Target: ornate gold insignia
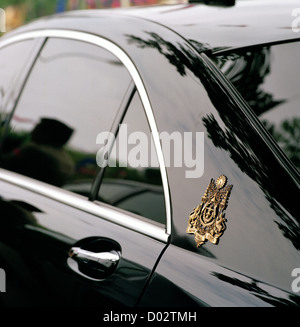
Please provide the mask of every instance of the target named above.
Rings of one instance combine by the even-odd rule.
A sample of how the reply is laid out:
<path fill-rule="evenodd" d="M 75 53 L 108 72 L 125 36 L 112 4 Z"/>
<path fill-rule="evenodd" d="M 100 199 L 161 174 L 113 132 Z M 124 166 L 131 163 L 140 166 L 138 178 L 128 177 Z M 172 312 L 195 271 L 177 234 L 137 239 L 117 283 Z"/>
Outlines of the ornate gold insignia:
<path fill-rule="evenodd" d="M 195 235 L 195 240 L 198 247 L 203 244 L 208 240 L 213 244 L 217 244 L 226 227 L 226 221 L 224 212 L 227 206 L 229 198 L 233 185 L 226 186 L 227 180 L 227 176 L 221 175 L 217 180 L 211 179 L 206 191 L 201 200 L 201 203 L 195 208 L 193 210 L 189 217 L 188 223 L 187 232 Z"/>

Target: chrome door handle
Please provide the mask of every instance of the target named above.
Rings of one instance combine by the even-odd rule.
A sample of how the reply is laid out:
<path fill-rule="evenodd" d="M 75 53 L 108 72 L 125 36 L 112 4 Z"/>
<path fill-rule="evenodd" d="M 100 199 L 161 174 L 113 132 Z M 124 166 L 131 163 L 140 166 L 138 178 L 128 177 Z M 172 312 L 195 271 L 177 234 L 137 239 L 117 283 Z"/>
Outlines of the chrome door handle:
<path fill-rule="evenodd" d="M 117 264 L 120 259 L 120 255 L 117 251 L 113 250 L 109 252 L 101 252 L 97 253 L 82 249 L 78 247 L 72 247 L 69 252 L 69 256 L 75 260 L 77 261 L 88 262 L 90 261 L 98 263 L 104 267 L 104 268 L 108 268 L 108 269 Z"/>
<path fill-rule="evenodd" d="M 121 257 L 120 252 L 114 250 L 107 252 L 94 252 L 77 247 L 73 247 L 69 250 L 69 254 L 68 263 L 70 268 L 79 274 L 89 279 L 94 280 L 101 280 L 107 277 L 114 272 L 117 265 Z"/>

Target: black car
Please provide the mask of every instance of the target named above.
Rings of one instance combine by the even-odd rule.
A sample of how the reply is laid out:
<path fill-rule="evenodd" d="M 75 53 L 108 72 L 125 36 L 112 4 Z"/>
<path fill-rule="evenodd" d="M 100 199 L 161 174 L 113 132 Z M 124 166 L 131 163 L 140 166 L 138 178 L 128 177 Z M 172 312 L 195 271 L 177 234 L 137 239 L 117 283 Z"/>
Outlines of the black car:
<path fill-rule="evenodd" d="M 194 3 L 107 10 L 73 11 L 37 20 L 0 37 L 0 87 L 1 141 L 0 170 L 0 288 L 0 304 L 5 307 L 41 306 L 148 307 L 249 306 L 300 306 L 300 212 L 297 203 L 300 197 L 300 67 L 299 63 L 300 45 L 299 2 L 250 0 L 224 6 Z"/>

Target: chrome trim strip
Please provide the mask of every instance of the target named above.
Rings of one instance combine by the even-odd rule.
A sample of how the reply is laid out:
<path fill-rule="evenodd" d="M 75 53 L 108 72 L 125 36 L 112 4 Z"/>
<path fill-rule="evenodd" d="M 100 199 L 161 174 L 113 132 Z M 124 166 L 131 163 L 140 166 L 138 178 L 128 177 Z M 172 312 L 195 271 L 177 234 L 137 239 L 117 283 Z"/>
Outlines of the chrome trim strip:
<path fill-rule="evenodd" d="M 114 54 L 124 65 L 128 70 L 136 86 L 145 109 L 149 124 L 151 129 L 160 167 L 165 199 L 166 213 L 166 232 L 169 236 L 171 233 L 171 206 L 169 188 L 165 162 L 162 150 L 158 131 L 152 109 L 150 101 L 142 80 L 134 64 L 125 52 L 115 44 L 112 42 L 99 36 L 94 35 L 83 32 L 65 30 L 48 29 L 44 30 L 31 31 L 16 35 L 4 40 L 0 40 L 0 48 L 16 42 L 28 39 L 42 37 L 47 37 L 66 38 L 90 43 L 104 48 Z"/>
<path fill-rule="evenodd" d="M 2 169 L 0 169 L 0 181 L 9 182 L 9 183 L 46 197 L 70 206 L 119 225 L 140 233 L 167 244 L 169 236 L 164 227 L 160 227 L 126 214 L 122 212 L 112 209 L 107 206 L 102 206 L 93 202 L 89 201 L 84 197 L 42 182 L 34 180 L 28 177 Z"/>

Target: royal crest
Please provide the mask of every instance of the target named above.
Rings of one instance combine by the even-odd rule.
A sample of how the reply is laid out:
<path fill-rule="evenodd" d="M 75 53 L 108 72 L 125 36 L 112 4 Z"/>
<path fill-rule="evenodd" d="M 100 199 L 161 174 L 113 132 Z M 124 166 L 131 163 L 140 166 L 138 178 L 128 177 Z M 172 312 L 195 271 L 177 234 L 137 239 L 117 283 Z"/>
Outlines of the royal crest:
<path fill-rule="evenodd" d="M 224 212 L 227 206 L 229 198 L 233 185 L 226 186 L 227 182 L 227 176 L 221 175 L 217 180 L 211 179 L 206 191 L 201 200 L 201 203 L 195 208 L 193 210 L 189 217 L 187 231 L 185 232 L 194 234 L 196 243 L 198 248 L 208 240 L 213 244 L 217 244 L 226 227 L 226 221 Z"/>

